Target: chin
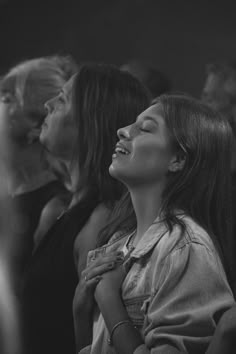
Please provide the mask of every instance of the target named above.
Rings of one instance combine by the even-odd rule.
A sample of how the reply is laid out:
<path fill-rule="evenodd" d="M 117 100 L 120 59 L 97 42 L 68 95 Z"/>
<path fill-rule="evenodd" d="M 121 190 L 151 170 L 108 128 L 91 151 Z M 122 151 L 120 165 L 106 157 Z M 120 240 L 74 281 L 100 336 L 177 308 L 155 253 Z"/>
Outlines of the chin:
<path fill-rule="evenodd" d="M 109 173 L 112 177 L 116 178 L 116 169 L 114 167 L 113 162 L 109 167 Z"/>
<path fill-rule="evenodd" d="M 44 129 L 42 129 L 39 136 L 39 140 L 43 145 L 47 139 L 46 140 L 47 133 L 46 135 Z"/>
<path fill-rule="evenodd" d="M 114 166 L 113 163 L 112 163 L 109 168 L 109 173 L 111 176 L 112 177 L 118 180 L 123 183 L 124 183 L 125 179 L 124 175 L 123 174 L 121 169 L 117 168 L 117 166 Z"/>

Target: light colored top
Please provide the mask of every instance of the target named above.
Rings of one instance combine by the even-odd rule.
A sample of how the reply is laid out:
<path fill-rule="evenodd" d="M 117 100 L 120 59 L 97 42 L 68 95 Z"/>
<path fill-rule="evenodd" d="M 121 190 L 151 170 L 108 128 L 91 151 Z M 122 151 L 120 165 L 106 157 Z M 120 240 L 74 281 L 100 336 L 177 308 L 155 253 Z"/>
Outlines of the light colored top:
<path fill-rule="evenodd" d="M 186 229 L 183 234 L 180 227 L 176 224 L 170 234 L 165 223 L 158 219 L 151 225 L 137 245 L 127 262 L 131 262 L 131 267 L 123 283 L 122 290 L 122 296 L 126 309 L 133 324 L 138 327 L 143 338 L 144 344 L 135 349 L 134 354 L 144 354 L 148 353 L 155 354 L 163 353 L 167 354 L 182 353 L 205 353 L 218 321 L 223 312 L 234 304 L 234 299 L 230 288 L 220 259 L 211 239 L 204 229 L 199 226 L 194 220 L 189 217 L 183 215 L 178 217 L 186 224 Z M 109 334 L 101 313 L 97 310 L 94 316 L 93 339 L 92 345 L 81 350 L 80 353 L 101 354 L 112 354 L 116 351 L 108 345 Z M 117 233 L 111 239 L 107 245 L 89 252 L 88 257 L 88 263 L 98 255 L 123 248 L 129 236 Z"/>

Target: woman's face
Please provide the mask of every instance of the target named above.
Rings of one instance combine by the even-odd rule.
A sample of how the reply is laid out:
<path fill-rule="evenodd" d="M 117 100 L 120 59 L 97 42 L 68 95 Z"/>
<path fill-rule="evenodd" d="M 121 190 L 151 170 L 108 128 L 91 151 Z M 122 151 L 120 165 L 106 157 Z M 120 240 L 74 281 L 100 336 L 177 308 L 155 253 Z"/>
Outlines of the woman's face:
<path fill-rule="evenodd" d="M 72 92 L 74 77 L 72 77 L 63 87 L 59 95 L 52 99 L 46 102 L 45 106 L 48 113 L 43 123 L 40 138 L 41 143 L 45 146 L 45 148 L 55 156 L 66 159 L 71 159 L 75 145 L 77 133 L 77 131 L 73 117 L 72 98 Z"/>
<path fill-rule="evenodd" d="M 17 142 L 26 141 L 27 134 L 29 133 L 32 128 L 32 123 L 30 119 L 28 119 L 24 111 L 13 92 L 5 90 L 1 93 L 0 98 L 0 114 L 1 132 L 4 132 L 5 135 L 13 141 Z"/>
<path fill-rule="evenodd" d="M 160 104 L 152 106 L 140 114 L 134 124 L 118 130 L 119 141 L 116 146 L 115 152 L 112 157 L 113 161 L 109 169 L 110 174 L 114 177 L 120 180 L 128 186 L 135 186 L 149 184 L 158 183 L 164 179 L 174 162 L 175 158 L 171 143 L 170 135 L 165 123 L 165 122 Z"/>

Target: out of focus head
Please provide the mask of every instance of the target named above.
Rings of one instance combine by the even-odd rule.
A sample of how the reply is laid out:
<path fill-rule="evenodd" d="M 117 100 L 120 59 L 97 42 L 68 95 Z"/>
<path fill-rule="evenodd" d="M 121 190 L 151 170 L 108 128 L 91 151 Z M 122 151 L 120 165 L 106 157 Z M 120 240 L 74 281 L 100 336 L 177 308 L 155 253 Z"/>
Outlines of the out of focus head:
<path fill-rule="evenodd" d="M 236 65 L 228 63 L 221 63 L 217 64 L 209 64 L 207 67 L 207 75 L 206 79 L 202 93 L 202 101 L 215 109 L 225 115 L 230 122 L 234 128 L 236 117 Z"/>
<path fill-rule="evenodd" d="M 43 123 L 40 136 L 40 140 L 41 142 L 49 153 L 57 158 L 65 160 L 71 160 L 74 151 L 78 136 L 76 126 L 75 120 L 73 114 L 73 89 L 75 78 L 74 74 L 62 87 L 59 92 L 58 95 L 52 98 L 45 103 L 45 108 L 47 112 L 47 115 Z"/>
<path fill-rule="evenodd" d="M 46 105 L 48 112 L 40 138 L 41 141 L 51 153 L 62 157 L 63 151 L 60 147 L 67 142 L 71 145 L 71 149 L 67 146 L 67 151 L 74 151 L 71 159 L 78 164 L 78 168 L 80 172 L 80 184 L 86 183 L 91 186 L 95 187 L 98 191 L 101 198 L 109 199 L 115 192 L 114 182 L 109 175 L 108 170 L 117 139 L 117 129 L 124 125 L 131 124 L 136 118 L 138 114 L 148 106 L 149 102 L 149 98 L 146 90 L 140 82 L 127 72 L 122 72 L 117 68 L 111 65 L 101 64 L 85 64 L 80 69 L 78 73 L 64 87 L 61 93 L 53 100 L 49 101 Z M 57 134 L 52 133 L 56 124 L 50 124 L 57 121 L 59 125 Z"/>
<path fill-rule="evenodd" d="M 140 81 L 149 91 L 153 100 L 155 98 L 162 94 L 170 92 L 171 88 L 171 83 L 169 79 L 166 75 L 155 68 L 150 66 L 143 62 L 138 60 L 133 60 L 121 66 L 121 70 L 126 71 L 130 73 Z"/>
<path fill-rule="evenodd" d="M 12 68 L 3 78 L 1 82 L 0 93 L 1 97 L 0 104 L 0 119 L 4 121 L 6 130 L 13 141 L 24 143 L 31 139 L 37 138 L 39 134 L 39 129 L 45 117 L 46 113 L 44 103 L 49 99 L 57 95 L 59 91 L 64 84 L 76 71 L 76 65 L 70 57 L 54 56 L 50 57 L 44 57 L 25 61 Z"/>

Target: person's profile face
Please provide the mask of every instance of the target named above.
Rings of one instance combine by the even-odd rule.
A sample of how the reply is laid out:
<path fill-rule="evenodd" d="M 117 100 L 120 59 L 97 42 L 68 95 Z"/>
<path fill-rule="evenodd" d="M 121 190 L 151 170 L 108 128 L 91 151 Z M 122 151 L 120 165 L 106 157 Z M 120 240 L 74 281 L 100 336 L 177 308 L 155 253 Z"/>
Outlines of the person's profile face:
<path fill-rule="evenodd" d="M 9 85 L 6 85 L 6 87 L 3 87 L 0 93 L 0 114 L 1 128 L 7 136 L 9 138 L 13 141 L 19 142 L 25 140 L 28 132 L 31 128 L 31 124 L 30 120 L 25 113 L 23 108 L 15 92 L 16 90 L 15 86 L 13 85 L 13 81 L 10 81 Z"/>
<path fill-rule="evenodd" d="M 129 126 L 119 129 L 118 133 L 119 141 L 116 146 L 115 151 L 112 157 L 113 159 L 112 163 L 109 169 L 111 175 L 129 186 L 140 184 L 154 183 L 158 183 L 165 178 L 169 169 L 170 163 L 173 156 L 173 152 L 170 135 L 164 119 L 160 104 L 156 104 L 147 109 L 139 115 L 135 123 Z"/>
<path fill-rule="evenodd" d="M 73 76 L 63 87 L 59 94 L 55 97 L 45 103 L 46 111 L 47 109 L 47 115 L 42 126 L 40 137 L 41 143 L 45 146 L 48 151 L 57 156 L 63 158 L 70 158 L 73 152 L 75 144 L 76 136 L 77 136 L 75 123 L 73 117 L 73 109 L 72 94 L 74 78 Z"/>

